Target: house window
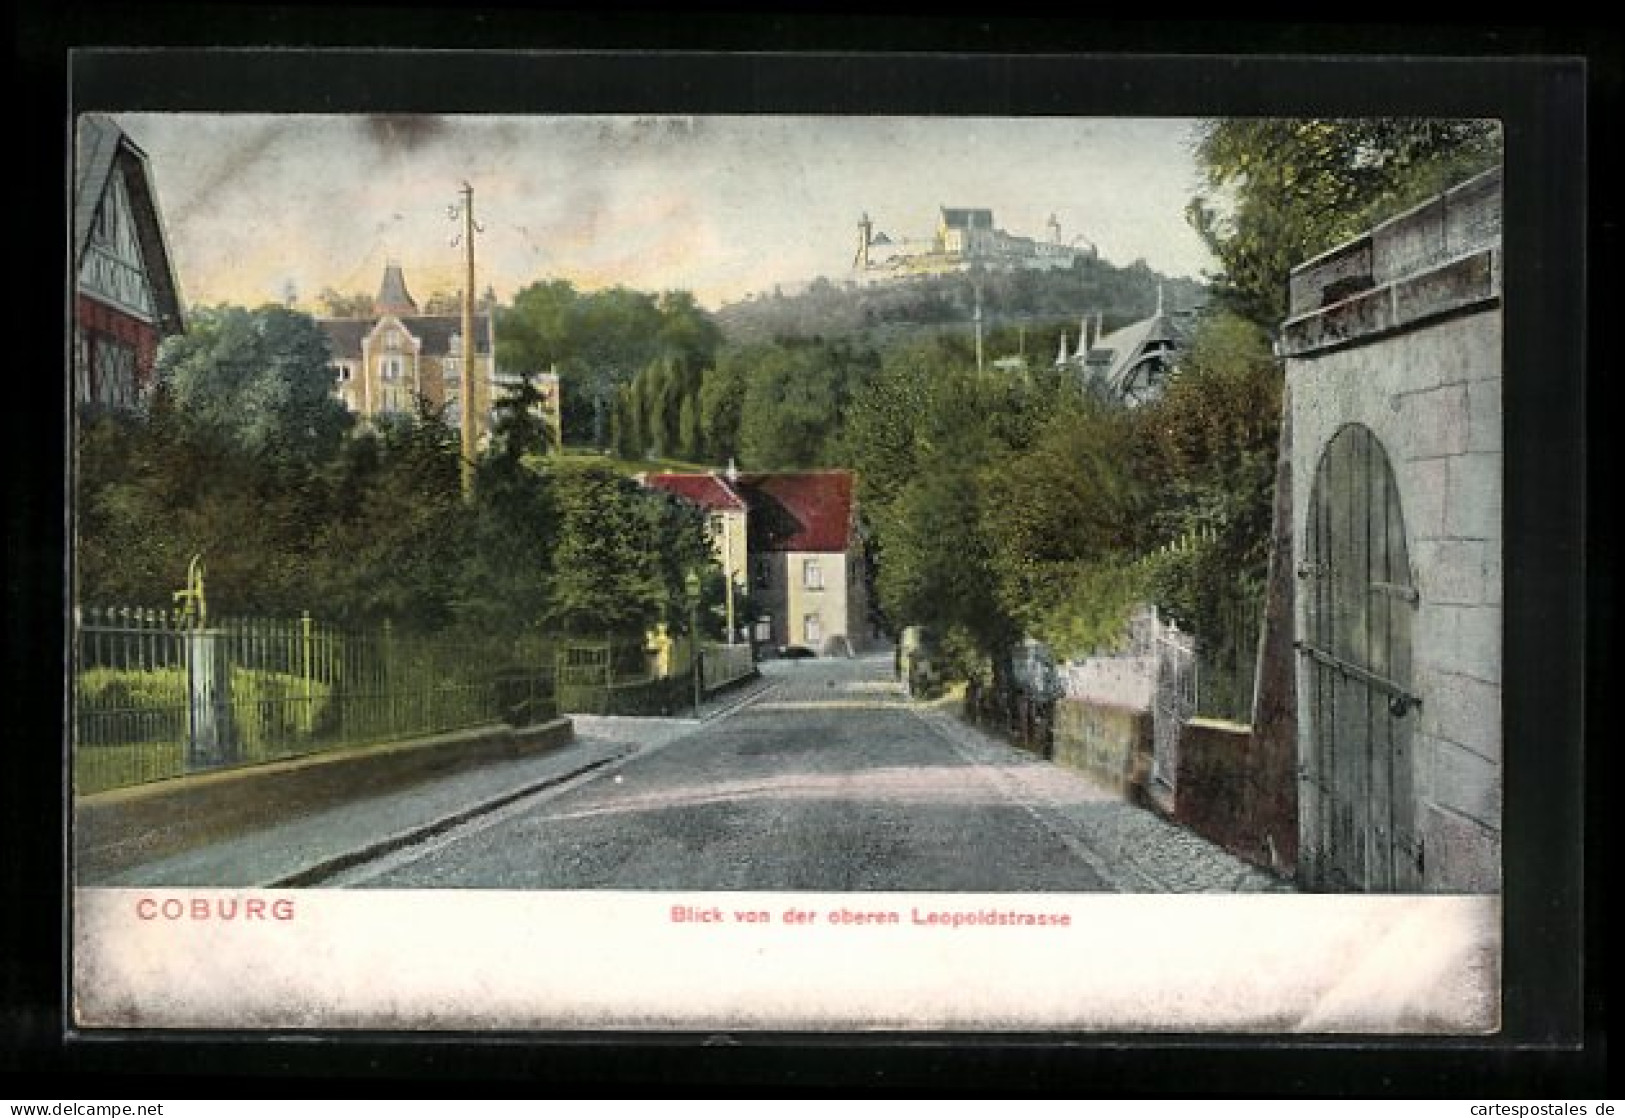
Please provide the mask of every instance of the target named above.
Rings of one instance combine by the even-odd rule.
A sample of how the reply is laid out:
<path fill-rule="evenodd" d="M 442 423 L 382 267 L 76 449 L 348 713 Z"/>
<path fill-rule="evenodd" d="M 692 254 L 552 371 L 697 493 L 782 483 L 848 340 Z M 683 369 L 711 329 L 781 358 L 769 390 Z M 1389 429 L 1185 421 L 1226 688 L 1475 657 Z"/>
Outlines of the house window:
<path fill-rule="evenodd" d="M 75 327 L 75 366 L 77 386 L 77 399 L 83 403 L 92 400 L 91 372 L 89 352 L 90 346 L 83 328 Z"/>
<path fill-rule="evenodd" d="M 112 244 L 116 241 L 119 223 L 119 217 L 116 197 L 112 191 L 107 193 L 97 213 L 93 231 L 94 239 L 105 244 Z"/>
<path fill-rule="evenodd" d="M 803 621 L 803 643 L 816 650 L 822 638 L 821 616 L 815 613 L 805 614 Z"/>
<path fill-rule="evenodd" d="M 352 367 L 347 363 L 340 363 L 334 366 L 334 372 L 335 380 L 340 384 L 346 384 L 350 382 L 353 374 Z"/>
<path fill-rule="evenodd" d="M 771 617 L 766 614 L 757 619 L 755 626 L 755 639 L 759 642 L 766 642 L 772 640 L 772 626 Z"/>
<path fill-rule="evenodd" d="M 385 357 L 380 360 L 380 373 L 382 380 L 391 381 L 399 380 L 403 373 L 403 360 L 398 357 Z"/>
<path fill-rule="evenodd" d="M 820 561 L 814 558 L 808 558 L 803 561 L 803 584 L 805 589 L 812 590 L 822 590 L 824 586 Z"/>
<path fill-rule="evenodd" d="M 135 404 L 136 358 L 134 347 L 105 336 L 97 336 L 92 343 L 92 390 L 97 401 L 110 406 L 123 407 Z"/>

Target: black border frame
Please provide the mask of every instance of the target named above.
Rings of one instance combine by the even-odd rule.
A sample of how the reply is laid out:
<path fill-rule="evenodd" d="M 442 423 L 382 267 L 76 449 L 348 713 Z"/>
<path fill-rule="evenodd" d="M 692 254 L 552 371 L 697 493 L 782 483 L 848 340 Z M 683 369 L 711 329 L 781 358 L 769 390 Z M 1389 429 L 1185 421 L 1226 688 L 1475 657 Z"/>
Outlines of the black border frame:
<path fill-rule="evenodd" d="M 1114 25 L 1045 20 L 953 21 L 876 16 L 700 15 L 691 20 L 506 10 L 67 7 L 22 12 L 20 70 L 37 214 L 27 258 L 51 261 L 42 276 L 63 281 L 69 108 L 414 112 L 766 112 L 1115 115 L 1488 115 L 1506 122 L 1506 572 L 1505 1029 L 1495 1038 L 1469 1039 L 1080 1035 L 534 1034 L 66 1034 L 61 997 L 62 805 L 39 791 L 60 780 L 61 652 L 65 476 L 60 384 L 43 377 L 17 384 L 8 424 L 7 737 L 31 749 L 7 784 L 5 1029 L 6 1063 L 58 1075 L 56 1094 L 165 1094 L 151 1076 L 172 1076 L 176 1095 L 228 1092 L 237 1084 L 284 1096 L 333 1076 L 408 1079 L 419 1096 L 493 1079 L 662 1091 L 722 1085 L 738 1090 L 1083 1092 L 1147 1097 L 1375 1095 L 1470 1097 L 1525 1089 L 1549 1096 L 1604 1090 L 1597 867 L 1582 856 L 1599 857 L 1601 774 L 1583 748 L 1612 599 L 1605 573 L 1587 562 L 1608 539 L 1587 533 L 1587 392 L 1610 364 L 1588 332 L 1586 266 L 1617 251 L 1617 204 L 1597 177 L 1612 160 L 1619 82 L 1618 36 L 1598 29 L 1210 24 Z M 40 282 L 25 317 L 45 368 L 60 367 L 65 283 Z M 407 68 L 395 52 L 431 45 L 481 54 L 416 53 Z M 1045 54 L 1054 44 L 1092 45 L 1089 56 Z M 384 45 L 390 54 L 328 52 Z M 201 51 L 154 55 L 144 45 Z M 74 55 L 105 43 L 114 54 Z"/>

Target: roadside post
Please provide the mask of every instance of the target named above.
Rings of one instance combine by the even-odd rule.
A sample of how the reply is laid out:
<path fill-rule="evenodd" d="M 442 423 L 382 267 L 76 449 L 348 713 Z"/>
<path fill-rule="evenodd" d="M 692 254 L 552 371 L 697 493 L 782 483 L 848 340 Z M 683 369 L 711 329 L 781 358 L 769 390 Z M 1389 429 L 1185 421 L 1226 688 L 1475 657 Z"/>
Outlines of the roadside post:
<path fill-rule="evenodd" d="M 693 707 L 695 719 L 699 718 L 701 699 L 701 672 L 698 615 L 701 581 L 697 571 L 690 569 L 685 576 L 685 588 L 689 611 L 689 628 L 691 647 L 691 672 L 693 680 Z"/>

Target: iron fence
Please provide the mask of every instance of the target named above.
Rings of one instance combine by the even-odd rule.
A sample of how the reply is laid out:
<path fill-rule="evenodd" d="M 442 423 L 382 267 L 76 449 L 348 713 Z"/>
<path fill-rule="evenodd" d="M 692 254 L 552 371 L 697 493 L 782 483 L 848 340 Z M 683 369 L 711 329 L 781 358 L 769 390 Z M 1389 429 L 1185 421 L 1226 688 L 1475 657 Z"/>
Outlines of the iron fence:
<path fill-rule="evenodd" d="M 1247 724 L 1252 722 L 1254 692 L 1257 675 L 1264 600 L 1263 587 L 1241 584 L 1216 609 L 1219 620 L 1214 634 L 1204 634 L 1198 643 L 1201 685 L 1197 700 L 1197 714 Z"/>
<path fill-rule="evenodd" d="M 76 612 L 73 688 L 73 770 L 76 791 L 87 793 L 172 777 L 201 769 L 262 762 L 326 750 L 508 721 L 514 724 L 544 720 L 557 714 L 553 645 L 541 639 L 496 642 L 400 634 L 385 626 L 371 630 L 333 626 L 304 615 L 296 619 L 225 618 L 198 629 L 188 615 L 157 610 L 91 608 Z"/>
<path fill-rule="evenodd" d="M 559 648 L 556 674 L 560 709 L 569 713 L 608 715 L 669 715 L 688 712 L 694 703 L 694 666 L 691 643 L 685 638 L 671 639 L 664 655 L 644 645 L 627 642 L 573 640 Z M 755 667 L 752 646 L 701 643 L 700 688 L 706 695 L 750 674 Z"/>

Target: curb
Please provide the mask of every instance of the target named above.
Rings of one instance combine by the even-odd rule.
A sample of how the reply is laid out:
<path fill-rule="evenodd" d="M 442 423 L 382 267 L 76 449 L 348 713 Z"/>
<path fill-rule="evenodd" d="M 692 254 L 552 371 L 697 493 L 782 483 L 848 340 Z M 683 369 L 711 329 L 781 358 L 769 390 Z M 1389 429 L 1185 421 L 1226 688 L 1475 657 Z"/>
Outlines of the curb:
<path fill-rule="evenodd" d="M 636 749 L 627 749 L 613 755 L 597 759 L 582 766 L 505 793 L 425 824 L 326 859 L 258 886 L 267 889 L 294 888 L 314 886 L 343 871 L 435 836 L 478 817 L 626 758 L 634 753 Z"/>
<path fill-rule="evenodd" d="M 199 774 L 76 798 L 73 805 L 73 861 L 80 880 L 92 880 L 227 838 L 233 838 L 306 814 L 499 760 L 562 749 L 575 735 L 569 718 L 558 718 L 520 729 L 500 724 L 416 739 L 375 743 Z"/>

